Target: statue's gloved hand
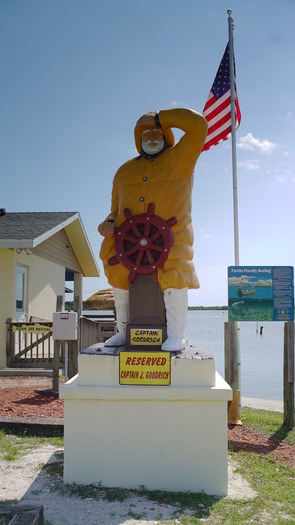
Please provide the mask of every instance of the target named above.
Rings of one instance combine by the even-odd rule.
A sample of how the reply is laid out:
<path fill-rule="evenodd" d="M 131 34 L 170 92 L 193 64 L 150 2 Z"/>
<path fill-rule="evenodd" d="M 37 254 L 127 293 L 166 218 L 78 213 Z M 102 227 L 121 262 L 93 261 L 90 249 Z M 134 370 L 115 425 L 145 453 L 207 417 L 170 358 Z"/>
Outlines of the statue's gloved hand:
<path fill-rule="evenodd" d="M 98 227 L 98 232 L 104 237 L 110 238 L 114 236 L 114 227 L 115 227 L 113 222 L 103 221 Z"/>

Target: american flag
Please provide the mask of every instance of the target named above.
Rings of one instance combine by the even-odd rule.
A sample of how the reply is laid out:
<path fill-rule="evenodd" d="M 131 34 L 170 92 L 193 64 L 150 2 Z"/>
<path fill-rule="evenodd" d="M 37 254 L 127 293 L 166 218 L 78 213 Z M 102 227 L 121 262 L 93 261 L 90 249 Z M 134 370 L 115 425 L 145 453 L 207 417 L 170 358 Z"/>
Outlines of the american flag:
<path fill-rule="evenodd" d="M 220 64 L 207 100 L 203 110 L 203 114 L 208 122 L 208 133 L 202 151 L 205 151 L 216 145 L 220 142 L 227 139 L 231 136 L 231 104 L 230 81 L 229 45 L 227 44 L 223 57 Z M 235 113 L 236 129 L 239 125 L 241 120 L 241 115 L 236 88 L 235 75 L 235 63 L 234 66 L 234 80 L 235 102 Z"/>

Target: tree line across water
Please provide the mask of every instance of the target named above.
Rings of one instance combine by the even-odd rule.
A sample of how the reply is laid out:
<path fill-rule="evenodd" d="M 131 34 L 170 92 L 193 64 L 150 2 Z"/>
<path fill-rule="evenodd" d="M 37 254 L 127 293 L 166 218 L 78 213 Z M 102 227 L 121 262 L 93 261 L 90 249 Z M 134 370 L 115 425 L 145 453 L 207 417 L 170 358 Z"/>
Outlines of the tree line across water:
<path fill-rule="evenodd" d="M 228 306 L 226 305 L 222 306 L 190 306 L 189 305 L 188 310 L 228 310 Z M 74 301 L 66 301 L 65 304 L 65 310 L 73 310 L 74 306 Z M 84 309 L 84 304 L 83 307 Z"/>

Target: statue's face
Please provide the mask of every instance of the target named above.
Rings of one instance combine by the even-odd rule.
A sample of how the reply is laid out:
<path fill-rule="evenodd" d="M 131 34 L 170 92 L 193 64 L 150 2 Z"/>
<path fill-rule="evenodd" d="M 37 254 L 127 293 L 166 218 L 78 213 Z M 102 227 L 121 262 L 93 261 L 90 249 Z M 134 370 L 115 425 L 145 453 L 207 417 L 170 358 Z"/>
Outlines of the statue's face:
<path fill-rule="evenodd" d="M 145 152 L 146 153 L 151 155 L 152 154 L 156 154 L 164 148 L 164 138 L 162 130 L 158 129 L 150 129 L 143 131 L 142 136 L 142 147 Z"/>
<path fill-rule="evenodd" d="M 142 140 L 143 142 L 147 142 L 149 141 L 151 142 L 163 140 L 163 134 L 162 130 L 157 128 L 158 129 L 150 129 L 143 131 L 142 136 Z"/>

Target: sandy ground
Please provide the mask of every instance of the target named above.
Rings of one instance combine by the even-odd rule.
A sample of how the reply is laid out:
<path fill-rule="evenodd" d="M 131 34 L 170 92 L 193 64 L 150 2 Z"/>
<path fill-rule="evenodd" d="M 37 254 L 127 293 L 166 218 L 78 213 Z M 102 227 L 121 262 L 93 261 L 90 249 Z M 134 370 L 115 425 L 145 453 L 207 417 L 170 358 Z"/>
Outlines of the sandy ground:
<path fill-rule="evenodd" d="M 103 491 L 98 500 L 88 496 L 85 500 L 76 496 L 71 496 L 69 490 L 63 483 L 62 477 L 52 476 L 45 470 L 41 470 L 43 465 L 51 462 L 62 461 L 63 449 L 56 449 L 50 445 L 45 445 L 28 453 L 18 460 L 11 462 L 0 460 L 0 502 L 13 501 L 36 506 L 44 505 L 44 520 L 54 525 L 159 525 L 162 520 L 175 520 L 179 514 L 189 515 L 196 512 L 189 509 L 184 510 L 179 506 L 161 504 L 145 498 L 134 496 L 130 491 L 130 496 L 122 502 L 105 500 Z M 256 494 L 245 480 L 236 472 L 233 460 L 229 457 L 229 489 L 228 498 L 239 499 L 255 498 Z M 206 515 L 206 509 L 201 508 L 202 513 Z"/>

